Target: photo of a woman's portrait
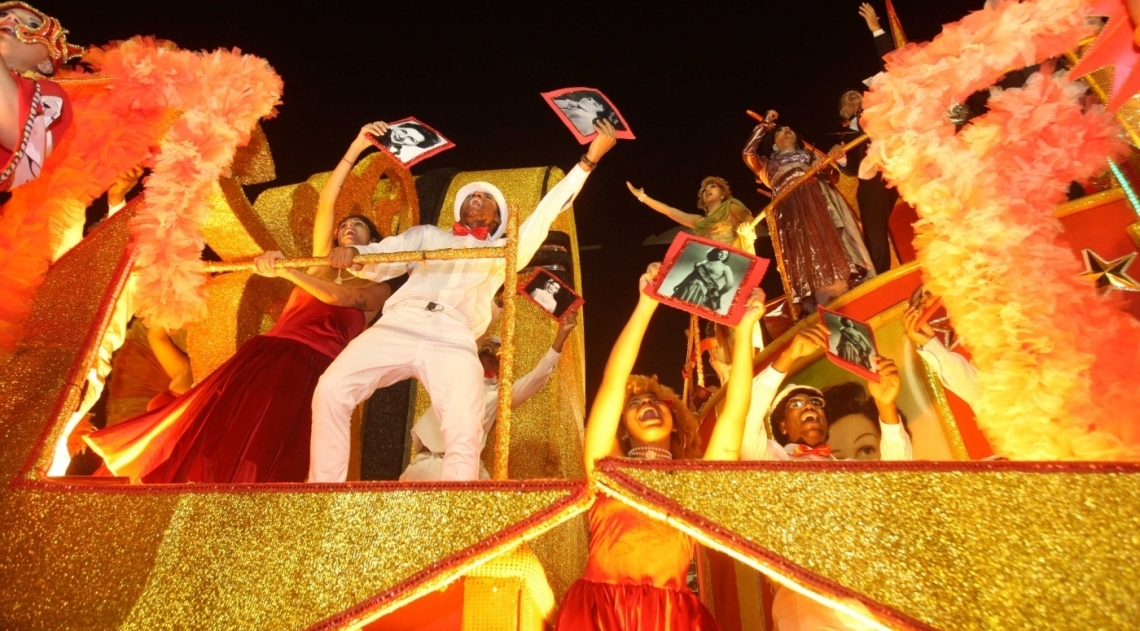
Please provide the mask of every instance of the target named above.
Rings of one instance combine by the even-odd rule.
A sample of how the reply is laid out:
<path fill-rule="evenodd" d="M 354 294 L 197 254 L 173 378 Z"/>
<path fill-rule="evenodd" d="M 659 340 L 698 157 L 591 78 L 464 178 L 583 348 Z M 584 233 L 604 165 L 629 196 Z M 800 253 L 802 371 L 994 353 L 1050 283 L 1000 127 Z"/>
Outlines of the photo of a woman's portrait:
<path fill-rule="evenodd" d="M 726 248 L 708 246 L 698 242 L 690 242 L 682 251 L 669 271 L 661 285 L 661 293 L 686 303 L 707 309 L 721 315 L 727 315 L 753 260 L 749 257 L 738 254 Z"/>
<path fill-rule="evenodd" d="M 542 308 L 551 313 L 555 313 L 558 307 L 558 303 L 556 296 L 562 287 L 557 280 L 553 278 L 548 278 L 543 281 L 541 285 L 533 290 L 530 295 Z"/>
<path fill-rule="evenodd" d="M 571 311 L 577 309 L 585 302 L 573 289 L 570 282 L 555 276 L 545 269 L 539 268 L 534 271 L 533 275 L 519 283 L 519 294 L 524 295 L 554 318 L 561 321 Z"/>
<path fill-rule="evenodd" d="M 392 124 L 388 134 L 376 139 L 398 159 L 406 164 L 428 151 L 445 144 L 446 140 L 441 135 L 424 125 L 413 121 L 407 121 Z"/>
<path fill-rule="evenodd" d="M 832 453 L 838 460 L 857 460 L 876 461 L 881 459 L 880 448 L 881 431 L 879 421 L 879 412 L 873 399 L 869 394 L 864 384 L 856 381 L 849 381 L 824 388 L 823 393 L 827 412 L 830 423 L 827 443 L 832 449 Z M 899 413 L 905 428 L 908 421 L 900 409 Z"/>
<path fill-rule="evenodd" d="M 876 371 L 873 358 L 877 353 L 874 342 L 873 334 L 867 325 L 863 323 L 827 310 L 823 310 L 824 322 L 830 333 L 828 342 L 830 354 L 839 360 L 872 373 Z"/>
<path fill-rule="evenodd" d="M 581 135 L 586 136 L 595 134 L 594 125 L 595 121 L 606 120 L 610 122 L 616 130 L 624 130 L 625 126 L 607 100 L 598 92 L 583 90 L 566 93 L 552 100 L 571 122 Z"/>

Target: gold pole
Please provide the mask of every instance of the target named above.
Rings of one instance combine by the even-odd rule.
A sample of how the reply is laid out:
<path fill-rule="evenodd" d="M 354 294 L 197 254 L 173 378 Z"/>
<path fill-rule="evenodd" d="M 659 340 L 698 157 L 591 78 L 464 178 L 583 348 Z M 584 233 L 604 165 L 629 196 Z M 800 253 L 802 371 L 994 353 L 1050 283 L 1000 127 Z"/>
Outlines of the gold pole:
<path fill-rule="evenodd" d="M 518 208 L 512 208 L 508 214 L 507 243 L 505 250 L 505 261 L 503 301 L 504 305 L 501 317 L 501 340 L 499 370 L 498 413 L 494 431 L 494 457 L 492 477 L 496 480 L 507 480 L 509 475 L 509 466 L 511 423 L 511 413 L 516 305 L 518 277 L 517 266 L 518 240 Z"/>
<path fill-rule="evenodd" d="M 760 221 L 765 217 L 769 210 L 773 209 L 792 192 L 797 189 L 822 170 L 832 165 L 836 161 L 829 156 L 817 165 L 806 172 L 804 176 L 780 193 L 774 196 L 767 206 L 757 214 L 747 226 L 746 230 L 753 231 Z M 869 139 L 865 133 L 841 147 L 845 154 L 855 147 Z"/>
<path fill-rule="evenodd" d="M 388 253 L 356 255 L 353 260 L 354 264 L 368 264 L 468 259 L 491 258 L 500 258 L 506 256 L 506 247 L 483 247 L 466 249 L 447 249 L 416 251 L 405 251 Z M 322 266 L 327 266 L 327 257 L 302 257 L 300 258 L 281 259 L 275 262 L 275 269 L 290 268 L 295 269 Z M 214 273 L 251 270 L 255 268 L 254 261 L 220 262 L 204 262 L 204 272 Z"/>

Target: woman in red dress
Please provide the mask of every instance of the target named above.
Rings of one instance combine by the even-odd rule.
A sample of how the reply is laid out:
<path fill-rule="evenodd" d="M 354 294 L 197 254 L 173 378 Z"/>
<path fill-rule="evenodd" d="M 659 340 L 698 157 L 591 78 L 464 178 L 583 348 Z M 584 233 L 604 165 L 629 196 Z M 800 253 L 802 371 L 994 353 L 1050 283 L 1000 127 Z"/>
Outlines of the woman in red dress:
<path fill-rule="evenodd" d="M 282 276 L 296 285 L 281 316 L 269 331 L 248 341 L 223 365 L 184 394 L 153 411 L 86 436 L 85 441 L 98 453 L 111 473 L 145 483 L 190 482 L 304 482 L 308 469 L 312 395 L 317 381 L 332 360 L 381 308 L 392 291 L 388 284 L 369 282 L 321 265 L 304 271 L 273 269 L 274 261 L 284 257 L 280 252 L 268 252 L 257 258 L 257 273 L 267 276 Z M 385 123 L 371 123 L 361 131 L 323 189 L 314 223 L 313 257 L 326 257 L 335 240 L 341 246 L 369 243 L 382 238 L 371 221 L 361 216 L 348 216 L 334 229 L 334 207 L 339 191 L 358 156 L 371 145 L 365 134 L 383 135 L 388 129 Z"/>
<path fill-rule="evenodd" d="M 702 631 L 718 628 L 710 613 L 685 584 L 695 545 L 687 535 L 612 498 L 599 495 L 589 515 L 591 537 L 586 572 L 570 589 L 563 603 L 558 623 L 558 631 L 583 630 L 610 631 Z M 614 346 L 586 426 L 584 453 L 587 473 L 592 476 L 596 461 L 606 456 L 654 459 L 690 458 L 701 456 L 697 421 L 671 389 L 658 383 L 656 378 L 631 374 L 645 331 L 658 303 L 643 292 L 657 274 L 658 264 L 652 264 L 641 280 L 641 296 L 635 311 Z M 723 408 L 703 457 L 707 460 L 737 460 L 751 397 L 752 360 L 751 329 L 764 313 L 764 294 L 757 289 L 748 301 L 748 307 L 735 336 L 733 361 Z"/>

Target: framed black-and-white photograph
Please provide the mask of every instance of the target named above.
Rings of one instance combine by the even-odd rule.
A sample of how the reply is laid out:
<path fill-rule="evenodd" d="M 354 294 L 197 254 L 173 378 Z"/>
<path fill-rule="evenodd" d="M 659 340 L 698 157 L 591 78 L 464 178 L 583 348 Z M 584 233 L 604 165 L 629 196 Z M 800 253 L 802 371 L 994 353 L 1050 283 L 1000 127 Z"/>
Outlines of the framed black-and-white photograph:
<path fill-rule="evenodd" d="M 389 133 L 379 137 L 370 136 L 372 143 L 379 148 L 391 154 L 408 168 L 419 162 L 455 146 L 456 145 L 436 130 L 413 117 L 409 117 L 389 124 Z"/>
<path fill-rule="evenodd" d="M 540 94 L 574 134 L 581 144 L 590 143 L 597 132 L 593 128 L 595 120 L 607 120 L 614 126 L 616 139 L 631 139 L 635 138 L 626 121 L 606 96 L 595 88 L 573 87 Z"/>
<path fill-rule="evenodd" d="M 820 308 L 820 313 L 825 325 L 830 333 L 826 353 L 829 359 L 840 367 L 871 381 L 878 382 L 879 378 L 874 358 L 878 353 L 872 329 L 869 324 L 839 313 Z"/>
<path fill-rule="evenodd" d="M 563 281 L 544 269 L 538 268 L 530 276 L 519 283 L 518 292 L 560 322 L 571 313 L 580 308 L 584 304 L 585 300 Z"/>
<path fill-rule="evenodd" d="M 768 265 L 768 261 L 718 242 L 680 232 L 672 243 L 653 284 L 646 290 L 648 294 L 661 302 L 718 323 L 729 325 L 736 325 L 743 315 L 746 298 L 759 283 Z"/>

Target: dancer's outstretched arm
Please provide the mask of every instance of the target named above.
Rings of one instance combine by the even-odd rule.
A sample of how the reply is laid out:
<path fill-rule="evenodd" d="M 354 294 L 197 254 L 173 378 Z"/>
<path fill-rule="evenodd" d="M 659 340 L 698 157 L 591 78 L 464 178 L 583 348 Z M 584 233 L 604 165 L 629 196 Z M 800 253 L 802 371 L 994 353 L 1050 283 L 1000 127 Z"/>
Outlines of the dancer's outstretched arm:
<path fill-rule="evenodd" d="M 383 122 L 374 122 L 363 126 L 344 156 L 339 162 L 320 193 L 317 212 L 314 218 L 313 249 L 313 257 L 327 256 L 334 243 L 336 228 L 334 224 L 335 214 L 335 205 L 344 183 L 360 155 L 372 145 L 367 135 L 381 136 L 388 132 L 388 125 Z"/>
<path fill-rule="evenodd" d="M 647 295 L 644 290 L 656 277 L 660 264 L 652 263 L 639 281 L 640 298 L 637 306 L 613 347 L 604 372 L 603 379 L 593 403 L 587 422 L 584 448 L 585 466 L 588 477 L 592 474 L 596 461 L 606 456 L 621 455 L 616 436 L 621 419 L 626 396 L 626 385 L 638 355 L 645 331 L 658 305 L 657 301 Z"/>
<path fill-rule="evenodd" d="M 642 203 L 648 206 L 652 209 L 666 216 L 685 227 L 691 228 L 695 227 L 702 217 L 696 214 L 686 213 L 680 210 L 650 197 L 646 194 L 643 188 L 637 188 L 627 181 L 626 184 L 632 194 Z"/>
<path fill-rule="evenodd" d="M 256 273 L 268 277 L 281 277 L 287 279 L 319 300 L 329 305 L 357 309 L 365 312 L 367 319 L 382 309 L 385 302 L 392 293 L 391 287 L 386 283 L 370 283 L 362 286 L 355 283 L 347 286 L 319 278 L 295 269 L 274 269 L 274 261 L 285 258 L 280 251 L 269 251 L 255 258 Z M 356 280 L 352 275 L 346 275 L 347 279 Z"/>

